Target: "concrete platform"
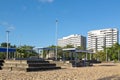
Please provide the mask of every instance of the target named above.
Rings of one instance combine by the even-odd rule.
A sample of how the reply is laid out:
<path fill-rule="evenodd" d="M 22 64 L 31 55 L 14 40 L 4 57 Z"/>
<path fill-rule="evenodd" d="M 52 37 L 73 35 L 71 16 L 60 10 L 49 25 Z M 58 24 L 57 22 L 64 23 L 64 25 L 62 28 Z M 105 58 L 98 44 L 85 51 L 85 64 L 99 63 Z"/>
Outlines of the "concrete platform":
<path fill-rule="evenodd" d="M 26 72 L 31 71 L 36 71 L 47 70 L 60 69 L 62 68 L 55 65 L 57 64 L 53 63 L 49 63 L 49 61 L 34 60 L 4 60 L 3 67 L 2 65 L 2 70 L 16 71 L 28 71 Z"/>

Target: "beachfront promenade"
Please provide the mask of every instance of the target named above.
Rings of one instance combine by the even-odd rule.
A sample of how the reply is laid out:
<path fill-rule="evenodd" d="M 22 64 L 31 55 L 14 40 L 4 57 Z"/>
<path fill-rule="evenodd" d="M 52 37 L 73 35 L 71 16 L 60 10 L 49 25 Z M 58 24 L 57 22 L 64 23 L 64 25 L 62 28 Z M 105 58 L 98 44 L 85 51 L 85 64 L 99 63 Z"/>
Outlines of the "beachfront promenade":
<path fill-rule="evenodd" d="M 72 68 L 62 69 L 54 70 L 46 71 L 30 72 L 25 72 L 19 71 L 21 72 L 15 71 L 6 71 L 0 70 L 0 80 L 120 80 L 120 63 L 103 63 L 99 64 L 95 64 L 91 67 L 84 67 Z"/>

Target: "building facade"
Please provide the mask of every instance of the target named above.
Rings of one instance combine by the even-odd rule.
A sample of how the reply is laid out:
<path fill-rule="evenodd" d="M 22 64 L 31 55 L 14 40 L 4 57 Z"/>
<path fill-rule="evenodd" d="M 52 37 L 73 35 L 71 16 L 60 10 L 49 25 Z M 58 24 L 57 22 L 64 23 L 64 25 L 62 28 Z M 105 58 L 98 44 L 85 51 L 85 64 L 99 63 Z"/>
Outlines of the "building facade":
<path fill-rule="evenodd" d="M 73 34 L 75 35 L 66 36 L 68 37 L 63 37 L 62 39 L 58 39 L 58 46 L 65 47 L 63 46 L 69 45 L 73 45 L 75 48 L 79 46 L 83 47 L 83 49 L 86 49 L 86 37 L 83 36 L 78 34 Z"/>
<path fill-rule="evenodd" d="M 109 28 L 107 29 L 96 30 L 90 31 L 88 33 L 88 40 L 87 41 L 88 45 L 87 46 L 88 50 L 93 50 L 94 52 L 103 50 L 103 47 L 110 47 L 114 44 L 118 42 L 119 42 L 119 32 L 117 28 Z"/>

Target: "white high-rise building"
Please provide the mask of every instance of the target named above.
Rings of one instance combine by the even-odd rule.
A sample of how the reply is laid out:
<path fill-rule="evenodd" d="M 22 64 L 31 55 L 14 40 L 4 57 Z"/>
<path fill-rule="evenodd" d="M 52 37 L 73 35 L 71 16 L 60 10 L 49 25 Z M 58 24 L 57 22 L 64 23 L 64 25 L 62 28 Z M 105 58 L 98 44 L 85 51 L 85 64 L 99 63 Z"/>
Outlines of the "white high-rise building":
<path fill-rule="evenodd" d="M 85 50 L 86 48 L 86 37 L 83 36 L 78 34 L 73 34 L 75 35 L 66 36 L 68 37 L 63 37 L 62 39 L 58 39 L 58 46 L 64 47 L 64 46 L 68 45 L 72 45 L 76 48 L 78 46 L 80 46 L 84 48 Z"/>
<path fill-rule="evenodd" d="M 119 33 L 118 29 L 114 28 L 110 28 L 106 29 L 97 30 L 89 31 L 88 34 L 88 42 L 87 40 L 88 45 L 86 46 L 88 46 L 88 50 L 93 50 L 94 52 L 103 50 L 103 47 L 110 47 L 117 42 L 119 42 Z"/>

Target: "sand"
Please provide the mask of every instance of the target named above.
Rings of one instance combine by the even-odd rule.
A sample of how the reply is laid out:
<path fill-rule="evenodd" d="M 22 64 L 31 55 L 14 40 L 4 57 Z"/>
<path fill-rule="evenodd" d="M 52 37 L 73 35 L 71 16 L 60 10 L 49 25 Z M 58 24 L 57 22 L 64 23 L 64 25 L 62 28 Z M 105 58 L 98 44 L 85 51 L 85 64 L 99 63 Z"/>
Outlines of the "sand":
<path fill-rule="evenodd" d="M 6 71 L 0 70 L 0 80 L 120 80 L 120 63 L 103 63 L 101 64 L 94 65 L 91 67 L 85 67 L 73 68 L 63 69 L 55 70 L 45 71 L 31 72 L 11 71 Z"/>

